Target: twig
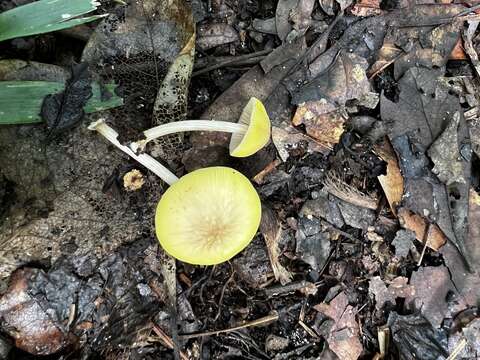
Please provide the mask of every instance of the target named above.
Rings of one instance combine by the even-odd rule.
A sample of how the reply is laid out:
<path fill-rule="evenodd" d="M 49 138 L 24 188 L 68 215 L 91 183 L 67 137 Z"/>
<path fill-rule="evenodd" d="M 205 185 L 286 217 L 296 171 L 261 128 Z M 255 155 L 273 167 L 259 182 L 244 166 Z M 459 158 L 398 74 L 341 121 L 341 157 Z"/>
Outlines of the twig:
<path fill-rule="evenodd" d="M 242 55 L 224 60 L 212 65 L 204 67 L 204 68 L 196 71 L 192 73 L 192 77 L 193 77 L 224 67 L 231 65 L 241 65 L 245 64 L 250 65 L 252 64 L 252 60 L 254 60 L 253 63 L 257 63 L 264 59 L 265 55 L 269 54 L 273 49 L 266 49 L 261 51 L 255 52 L 248 54 Z"/>
<path fill-rule="evenodd" d="M 351 240 L 356 242 L 361 243 L 361 241 L 357 238 L 349 233 L 342 230 L 337 227 L 329 222 L 323 219 L 320 219 L 322 225 L 330 229 Z"/>
<path fill-rule="evenodd" d="M 155 324 L 154 323 L 152 328 L 153 330 L 166 347 L 173 350 L 174 348 L 174 344 L 172 340 L 160 327 Z M 189 360 L 188 356 L 181 351 L 180 352 L 180 358 L 183 360 Z"/>
<path fill-rule="evenodd" d="M 185 340 L 193 338 L 217 335 L 234 331 L 249 327 L 265 325 L 274 321 L 277 321 L 279 317 L 278 313 L 275 310 L 274 313 L 270 315 L 252 321 L 232 328 L 215 331 L 211 331 L 207 332 L 190 334 L 179 335 L 180 338 Z"/>
<path fill-rule="evenodd" d="M 466 339 L 462 339 L 455 347 L 451 354 L 450 354 L 446 360 L 455 360 L 459 353 L 463 350 L 467 343 Z"/>
<path fill-rule="evenodd" d="M 233 279 L 235 274 L 235 270 L 232 269 L 232 273 L 230 277 L 227 280 L 222 288 L 222 289 L 218 305 L 218 310 L 214 320 L 216 322 L 220 316 L 221 312 L 222 305 L 225 292 L 228 285 Z"/>
<path fill-rule="evenodd" d="M 419 259 L 417 263 L 417 266 L 420 266 L 423 260 L 423 258 L 425 254 L 429 237 L 430 234 L 431 224 L 429 221 L 427 224 L 427 228 L 425 232 L 423 241 L 424 243 L 423 249 Z"/>
<path fill-rule="evenodd" d="M 310 336 L 317 340 L 320 340 L 320 338 L 311 328 L 306 325 L 303 321 L 299 320 L 298 323 Z"/>
<path fill-rule="evenodd" d="M 302 289 L 309 286 L 310 283 L 304 280 L 303 281 L 291 283 L 286 285 L 281 286 L 277 286 L 270 288 L 264 290 L 265 295 L 269 298 L 273 296 L 277 296 L 282 294 L 289 293 Z"/>

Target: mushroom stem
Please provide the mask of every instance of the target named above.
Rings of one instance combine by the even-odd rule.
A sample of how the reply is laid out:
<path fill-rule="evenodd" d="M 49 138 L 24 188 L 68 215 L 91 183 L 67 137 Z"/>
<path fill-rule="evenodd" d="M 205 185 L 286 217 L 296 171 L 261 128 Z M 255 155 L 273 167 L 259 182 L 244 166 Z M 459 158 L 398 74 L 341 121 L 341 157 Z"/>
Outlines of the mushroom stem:
<path fill-rule="evenodd" d="M 224 121 L 206 120 L 186 120 L 184 121 L 178 121 L 160 125 L 144 131 L 143 133 L 146 138 L 130 144 L 130 148 L 135 152 L 141 149 L 143 150 L 148 142 L 155 139 L 163 136 L 169 134 L 181 132 L 196 131 L 212 131 L 243 134 L 247 133 L 248 125 Z"/>
<path fill-rule="evenodd" d="M 117 139 L 118 133 L 112 128 L 105 123 L 104 118 L 92 123 L 88 126 L 88 130 L 94 130 L 98 132 L 119 149 L 137 161 L 155 174 L 168 184 L 171 185 L 177 181 L 178 181 L 178 177 L 176 176 L 169 170 L 148 154 L 141 154 L 137 155 L 127 146 L 122 145 Z"/>

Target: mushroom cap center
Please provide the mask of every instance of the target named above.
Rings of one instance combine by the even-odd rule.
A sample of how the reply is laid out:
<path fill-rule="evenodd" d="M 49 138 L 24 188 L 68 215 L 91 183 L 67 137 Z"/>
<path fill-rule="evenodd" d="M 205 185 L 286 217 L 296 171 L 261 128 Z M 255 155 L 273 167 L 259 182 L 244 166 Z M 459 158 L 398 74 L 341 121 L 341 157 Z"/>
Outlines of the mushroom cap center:
<path fill-rule="evenodd" d="M 248 179 L 236 170 L 225 167 L 213 167 L 197 170 L 184 176 L 170 187 L 162 197 L 157 207 L 155 223 L 157 236 L 162 246 L 169 254 L 178 259 L 193 264 L 209 265 L 221 263 L 231 258 L 246 247 L 255 235 L 260 222 L 261 212 L 261 206 L 258 194 Z"/>

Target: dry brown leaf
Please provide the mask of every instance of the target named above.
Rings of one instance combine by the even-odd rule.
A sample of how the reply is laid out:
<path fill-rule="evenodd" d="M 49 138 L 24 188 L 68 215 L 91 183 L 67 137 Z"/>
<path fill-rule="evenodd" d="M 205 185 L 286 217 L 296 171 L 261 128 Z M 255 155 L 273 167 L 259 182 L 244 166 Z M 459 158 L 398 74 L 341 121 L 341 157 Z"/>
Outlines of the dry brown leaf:
<path fill-rule="evenodd" d="M 315 306 L 314 309 L 333 319 L 334 324 L 330 330 L 327 339 L 330 348 L 340 359 L 347 360 L 357 360 L 363 350 L 362 344 L 359 340 L 359 329 L 358 324 L 355 319 L 355 312 L 353 307 L 348 304 L 348 299 L 345 293 L 343 292 L 338 295 L 328 304 L 322 303 Z"/>
<path fill-rule="evenodd" d="M 394 151 L 389 141 L 385 140 L 381 146 L 376 146 L 375 150 L 378 154 L 387 164 L 387 171 L 386 175 L 381 175 L 377 177 L 385 194 L 390 207 L 394 215 L 396 215 L 396 206 L 401 203 L 404 187 L 404 181 L 398 164 L 398 160 Z"/>
<path fill-rule="evenodd" d="M 442 265 L 437 267 L 422 267 L 413 273 L 410 279 L 410 284 L 415 287 L 415 292 L 409 296 L 407 296 L 405 301 L 406 305 L 414 310 L 420 310 L 423 316 L 436 328 L 440 327 L 443 320 L 448 311 L 447 294 L 451 292 L 458 296 L 455 290 L 455 287 L 451 280 L 448 268 Z"/>
<path fill-rule="evenodd" d="M 401 222 L 403 227 L 412 231 L 415 233 L 416 237 L 420 242 L 424 243 L 425 239 L 425 232 L 428 230 L 427 242 L 426 245 L 433 250 L 437 251 L 446 243 L 447 239 L 445 235 L 436 224 L 431 223 L 430 226 L 424 218 L 419 215 L 412 212 L 404 208 L 400 208 L 397 215 Z"/>
<path fill-rule="evenodd" d="M 325 99 L 317 101 L 309 101 L 298 106 L 295 114 L 292 120 L 293 125 L 297 126 L 301 124 L 305 124 L 307 134 L 318 140 L 322 144 L 328 148 L 333 149 L 334 145 L 337 144 L 344 131 L 343 125 L 346 120 L 340 111 L 331 111 L 327 109 L 328 105 Z"/>
<path fill-rule="evenodd" d="M 375 16 L 381 15 L 384 11 L 380 9 L 380 0 L 360 0 L 355 4 L 351 10 L 351 13 L 356 16 L 360 17 Z"/>
<path fill-rule="evenodd" d="M 455 46 L 450 55 L 449 59 L 452 60 L 466 60 L 468 59 L 464 49 L 462 39 L 458 39 L 458 40 Z"/>
<path fill-rule="evenodd" d="M 371 78 L 375 76 L 386 68 L 402 55 L 403 51 L 395 46 L 395 40 L 392 35 L 388 35 L 384 37 L 384 42 L 378 53 L 377 59 L 375 62 L 370 68 L 367 73 L 369 78 Z"/>
<path fill-rule="evenodd" d="M 375 306 L 377 310 L 381 310 L 386 302 L 390 302 L 391 304 L 395 304 L 396 298 L 401 297 L 399 298 L 413 297 L 415 294 L 415 289 L 412 285 L 408 285 L 408 278 L 404 277 L 397 277 L 392 280 L 389 285 L 388 288 L 384 282 L 378 275 L 370 279 L 369 286 L 369 293 L 375 296 Z"/>
<path fill-rule="evenodd" d="M 291 126 L 284 128 L 273 126 L 272 129 L 272 140 L 279 154 L 280 158 L 285 162 L 289 156 L 289 151 L 294 150 L 301 147 L 305 148 L 307 152 L 318 152 L 323 154 L 327 154 L 330 152 L 330 148 L 310 137 L 298 131 L 298 130 Z"/>

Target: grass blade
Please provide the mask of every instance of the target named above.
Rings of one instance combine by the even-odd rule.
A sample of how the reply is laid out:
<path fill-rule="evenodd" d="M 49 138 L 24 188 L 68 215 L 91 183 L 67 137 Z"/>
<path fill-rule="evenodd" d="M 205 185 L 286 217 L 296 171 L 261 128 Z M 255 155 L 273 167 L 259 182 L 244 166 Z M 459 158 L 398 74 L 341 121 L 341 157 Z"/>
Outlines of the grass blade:
<path fill-rule="evenodd" d="M 63 91 L 65 84 L 60 82 L 34 81 L 2 81 L 0 84 L 0 125 L 11 124 L 20 124 L 37 123 L 42 121 L 40 114 L 42 103 L 45 96 L 51 94 Z M 123 104 L 123 99 L 114 94 L 115 84 L 106 84 L 106 88 L 112 95 L 110 99 L 102 101 L 100 85 L 97 83 L 92 83 L 92 96 L 88 101 L 84 109 L 85 113 L 90 113 L 124 105 Z"/>
<path fill-rule="evenodd" d="M 14 38 L 55 31 L 71 27 L 99 19 L 106 15 L 96 15 L 85 17 L 78 17 L 96 10 L 100 3 L 95 0 L 41 0 L 6 11 L 0 14 L 0 41 Z"/>

